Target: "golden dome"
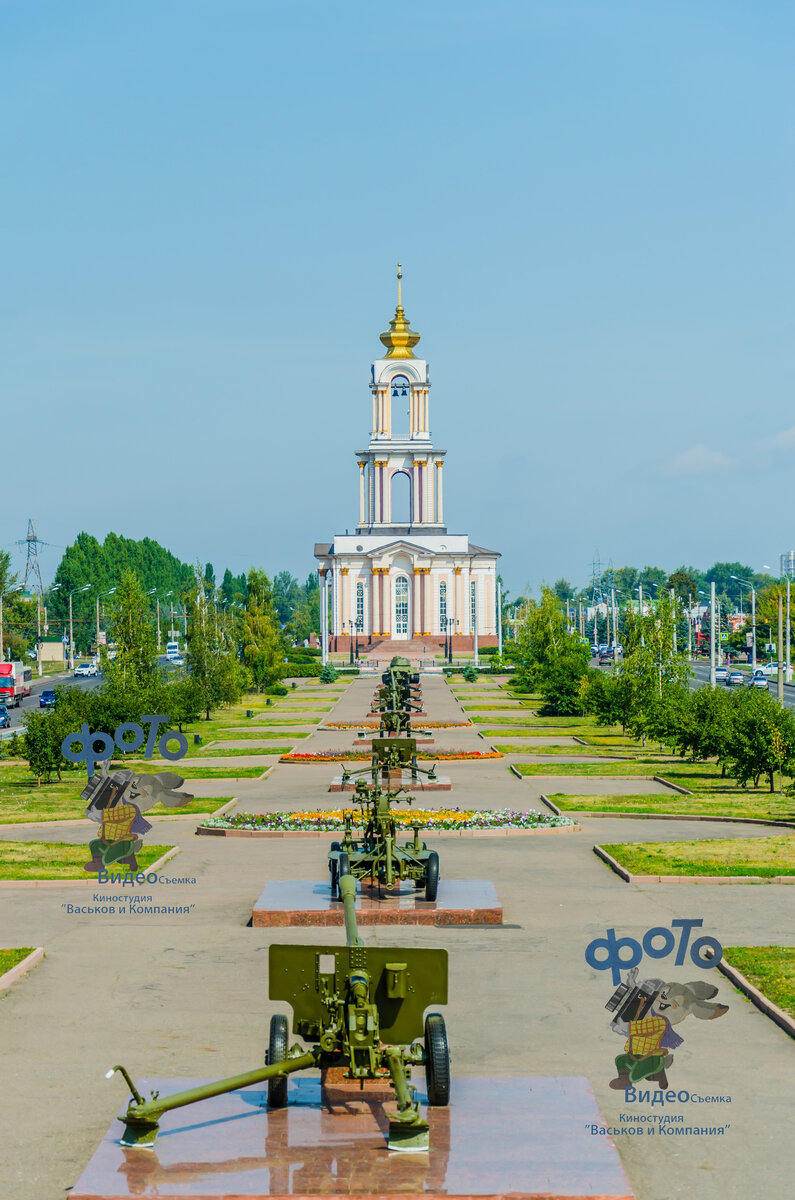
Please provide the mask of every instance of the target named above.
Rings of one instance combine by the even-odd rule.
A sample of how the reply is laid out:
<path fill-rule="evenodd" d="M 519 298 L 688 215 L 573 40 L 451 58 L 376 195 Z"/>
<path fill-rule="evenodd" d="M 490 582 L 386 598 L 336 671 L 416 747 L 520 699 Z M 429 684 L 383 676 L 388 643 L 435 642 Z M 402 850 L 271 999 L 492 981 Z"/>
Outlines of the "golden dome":
<path fill-rule="evenodd" d="M 401 290 L 402 270 L 400 262 L 398 268 L 398 301 L 394 317 L 389 323 L 390 329 L 380 334 L 380 340 L 387 349 L 386 358 L 393 359 L 401 359 L 414 358 L 413 349 L 420 340 L 420 334 L 411 330 L 409 322 L 406 318 L 401 301 Z"/>

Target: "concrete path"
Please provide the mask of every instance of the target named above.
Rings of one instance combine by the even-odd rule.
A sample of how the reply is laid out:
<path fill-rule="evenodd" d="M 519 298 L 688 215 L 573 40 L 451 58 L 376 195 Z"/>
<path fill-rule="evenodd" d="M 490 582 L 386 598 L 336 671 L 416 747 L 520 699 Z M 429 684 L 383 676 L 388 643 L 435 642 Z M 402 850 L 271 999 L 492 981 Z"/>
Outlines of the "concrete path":
<path fill-rule="evenodd" d="M 121 1081 L 103 1079 L 107 1067 L 122 1061 L 134 1075 L 220 1076 L 260 1064 L 273 1006 L 267 999 L 268 930 L 246 928 L 253 902 L 268 879 L 323 879 L 327 847 L 324 839 L 253 840 L 193 837 L 190 822 L 157 819 L 153 839 L 183 847 L 163 875 L 197 881 L 135 890 L 154 898 L 138 906 L 190 907 L 186 914 L 75 914 L 63 905 L 90 904 L 93 891 L 128 906 L 130 888 L 16 888 L 0 892 L 0 945 L 44 945 L 46 960 L 0 1000 L 0 1048 L 4 1069 L 0 1118 L 5 1134 L 0 1165 L 0 1196 L 23 1200 L 62 1200 L 127 1095 Z M 505 909 L 504 928 L 364 929 L 367 944 L 446 946 L 450 953 L 450 1002 L 445 1010 L 456 1072 L 465 1075 L 584 1074 L 589 1078 L 608 1124 L 637 1109 L 607 1086 L 623 1043 L 610 1029 L 604 1006 L 613 989 L 608 974 L 586 966 L 585 947 L 609 928 L 634 938 L 677 917 L 701 918 L 704 931 L 726 944 L 792 944 L 794 888 L 624 884 L 592 853 L 592 842 L 762 836 L 770 832 L 752 826 L 584 817 L 582 833 L 499 839 L 436 839 L 447 877 L 493 879 Z M 716 983 L 729 1012 L 718 1021 L 687 1020 L 679 1029 L 685 1039 L 668 1074 L 671 1089 L 732 1098 L 731 1104 L 678 1104 L 641 1112 L 683 1114 L 687 1126 L 731 1125 L 723 1136 L 640 1136 L 615 1139 L 639 1200 L 784 1200 L 791 1175 L 791 1152 L 786 1132 L 791 1106 L 792 1041 L 722 980 L 689 964 L 675 969 L 672 958 L 653 962 L 654 973 L 682 982 L 705 977 Z M 504 759 L 446 764 L 454 786 L 444 805 L 538 808 L 537 794 L 564 781 L 514 778 Z M 266 807 L 293 808 L 299 799 L 324 808 L 332 766 L 298 767 L 276 764 L 266 779 L 244 782 Z M 441 679 L 423 681 L 431 719 L 447 719 L 460 710 Z M 359 716 L 373 688 L 369 680 L 355 683 L 335 707 L 334 720 Z M 280 942 L 315 942 L 316 929 L 279 930 Z M 457 730 L 461 744 L 484 745 L 471 730 Z M 199 782 L 231 793 L 230 779 Z M 617 791 L 627 780 L 596 781 Z M 322 937 L 339 943 L 339 931 L 324 931 Z"/>

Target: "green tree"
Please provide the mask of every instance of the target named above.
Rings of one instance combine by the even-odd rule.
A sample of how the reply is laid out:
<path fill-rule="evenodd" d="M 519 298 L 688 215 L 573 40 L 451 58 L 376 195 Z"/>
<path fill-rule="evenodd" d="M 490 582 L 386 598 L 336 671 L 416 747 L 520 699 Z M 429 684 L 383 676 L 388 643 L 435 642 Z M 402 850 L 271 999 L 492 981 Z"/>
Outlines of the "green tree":
<path fill-rule="evenodd" d="M 665 583 L 666 592 L 673 589 L 680 601 L 687 605 L 689 599 L 691 603 L 697 599 L 700 582 L 700 574 L 693 567 L 687 568 L 683 566 L 672 572 Z"/>
<path fill-rule="evenodd" d="M 544 586 L 541 601 L 528 601 L 525 616 L 518 629 L 515 648 L 516 676 L 519 686 L 531 691 L 538 691 L 545 699 L 545 711 L 561 713 L 577 712 L 580 708 L 580 681 L 587 675 L 590 653 L 577 635 L 570 634 L 566 628 L 565 611 L 552 590 Z"/>
<path fill-rule="evenodd" d="M 729 773 L 745 786 L 751 780 L 756 788 L 762 775 L 768 778 L 770 792 L 775 791 L 776 775 L 795 776 L 795 718 L 791 711 L 781 706 L 767 693 L 761 693 L 755 689 L 743 690 L 733 699 L 733 718 L 728 747 Z"/>
<path fill-rule="evenodd" d="M 214 595 L 199 567 L 195 571 L 195 584 L 187 600 L 188 623 L 186 658 L 187 671 L 195 690 L 196 703 L 200 705 L 209 721 L 213 707 L 235 703 L 245 691 L 245 673 L 237 659 L 235 648 L 229 644 L 229 634 L 222 615 L 220 619 L 214 604 Z"/>
<path fill-rule="evenodd" d="M 558 599 L 565 603 L 567 600 L 571 600 L 575 594 L 575 590 L 572 584 L 562 576 L 553 585 L 552 590 Z"/>
<path fill-rule="evenodd" d="M 117 648 L 116 658 L 109 662 L 106 649 L 102 649 L 103 672 L 111 685 L 144 688 L 152 685 L 158 673 L 156 635 L 149 598 L 136 572 L 126 568 L 122 573 L 110 609 L 109 620 L 112 638 Z"/>
<path fill-rule="evenodd" d="M 682 713 L 679 740 L 680 754 L 689 756 L 692 762 L 715 758 L 722 767 L 722 776 L 726 775 L 733 718 L 732 694 L 725 688 L 702 687 L 690 693 L 689 699 Z"/>
<path fill-rule="evenodd" d="M 249 678 L 257 692 L 261 692 L 283 678 L 285 671 L 286 647 L 277 619 L 272 616 L 273 605 L 270 599 L 270 585 L 265 573 L 251 571 L 249 578 L 250 583 L 248 604 L 243 617 L 242 650 L 242 660 L 248 670 Z"/>

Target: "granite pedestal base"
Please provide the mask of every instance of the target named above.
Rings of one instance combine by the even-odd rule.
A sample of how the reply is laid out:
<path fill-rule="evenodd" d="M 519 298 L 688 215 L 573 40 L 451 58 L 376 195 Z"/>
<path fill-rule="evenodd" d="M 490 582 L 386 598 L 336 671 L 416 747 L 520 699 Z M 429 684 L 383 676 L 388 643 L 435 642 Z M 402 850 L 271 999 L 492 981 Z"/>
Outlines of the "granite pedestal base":
<path fill-rule="evenodd" d="M 356 914 L 359 925 L 500 925 L 503 920 L 503 911 L 493 885 L 489 880 L 452 880 L 440 879 L 436 901 L 426 901 L 424 891 L 405 881 L 391 891 L 381 891 L 369 884 L 357 884 Z M 266 885 L 252 910 L 252 925 L 256 927 L 319 926 L 344 926 L 344 912 L 342 902 L 331 897 L 330 881 L 273 880 Z"/>
<path fill-rule="evenodd" d="M 123 1124 L 116 1119 L 70 1194 L 71 1200 L 129 1200 L 132 1196 L 172 1200 L 308 1200 L 323 1197 L 356 1197 L 360 1200 L 432 1200 L 488 1197 L 493 1200 L 635 1200 L 610 1135 L 592 1136 L 589 1129 L 604 1124 L 586 1078 L 574 1077 L 453 1078 L 450 1107 L 428 1109 L 431 1151 L 417 1155 L 386 1150 L 387 1115 L 395 1103 L 379 1094 L 329 1088 L 322 1097 L 318 1075 L 290 1078 L 287 1108 L 268 1112 L 264 1084 L 164 1114 L 155 1150 L 123 1150 L 119 1144 Z M 153 1087 L 165 1095 L 206 1082 L 198 1079 L 147 1079 L 136 1084 L 145 1095 Z"/>
<path fill-rule="evenodd" d="M 449 776 L 437 776 L 435 780 L 428 780 L 427 776 L 420 776 L 416 779 L 411 779 L 409 772 L 402 772 L 402 779 L 393 778 L 397 772 L 390 772 L 388 783 L 382 783 L 382 786 L 387 786 L 394 791 L 401 786 L 404 790 L 419 791 L 450 791 L 452 787 Z M 341 775 L 333 777 L 329 792 L 355 792 L 355 779 L 344 783 Z"/>
<path fill-rule="evenodd" d="M 418 748 L 426 748 L 435 744 L 435 739 L 431 738 L 424 738 L 416 737 L 412 734 Z M 359 737 L 354 748 L 371 747 L 373 739 L 372 737 Z M 375 737 L 381 737 L 377 733 Z M 399 739 L 393 739 L 396 741 Z"/>

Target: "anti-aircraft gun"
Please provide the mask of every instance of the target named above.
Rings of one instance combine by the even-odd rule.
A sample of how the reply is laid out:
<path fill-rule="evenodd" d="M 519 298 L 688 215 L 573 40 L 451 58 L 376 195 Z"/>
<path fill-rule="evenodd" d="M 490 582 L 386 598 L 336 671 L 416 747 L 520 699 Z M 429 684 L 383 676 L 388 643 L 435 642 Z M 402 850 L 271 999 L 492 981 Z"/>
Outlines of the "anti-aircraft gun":
<path fill-rule="evenodd" d="M 450 1062 L 444 1017 L 435 1011 L 423 1016 L 428 1005 L 447 1003 L 448 958 L 446 949 L 365 947 L 359 935 L 355 911 L 356 885 L 352 875 L 342 876 L 339 889 L 344 906 L 346 945 L 271 945 L 269 951 L 269 998 L 292 1005 L 294 1033 L 312 1046 L 289 1045 L 289 1021 L 281 1014 L 272 1016 L 265 1066 L 164 1097 L 153 1091 L 149 1100 L 142 1099 L 125 1067 L 119 1064 L 106 1073 L 109 1079 L 116 1070 L 122 1074 L 131 1092 L 121 1146 L 153 1149 L 162 1115 L 167 1111 L 266 1081 L 268 1108 L 283 1108 L 287 1103 L 287 1075 L 313 1067 L 342 1069 L 350 1081 L 391 1080 L 398 1108 L 389 1118 L 388 1148 L 396 1150 L 423 1151 L 429 1149 L 429 1129 L 410 1081 L 412 1066 L 424 1066 L 429 1105 L 447 1106 L 450 1094 Z"/>
<path fill-rule="evenodd" d="M 420 768 L 416 761 L 416 741 L 412 739 L 373 739 L 373 759 L 370 767 L 342 774 L 343 783 L 354 777 L 371 773 L 370 785 L 364 778 L 358 778 L 355 787 L 355 802 L 361 807 L 360 819 L 353 810 L 343 814 L 345 830 L 343 840 L 332 842 L 328 853 L 332 895 L 338 894 L 343 877 L 350 873 L 355 879 L 371 881 L 380 888 L 392 889 L 397 881 L 412 880 L 417 889 L 424 888 L 427 901 L 436 901 L 439 879 L 439 858 L 437 852 L 429 850 L 419 836 L 419 825 L 413 825 L 414 838 L 400 846 L 397 841 L 397 824 L 390 807 L 402 788 L 391 791 L 381 787 L 378 776 L 380 768 L 388 780 L 390 770 L 410 766 L 413 775 L 421 773 L 434 780 L 436 770 Z M 365 829 L 361 837 L 353 836 L 354 821 Z M 407 792 L 406 801 L 411 805 L 412 797 Z"/>

